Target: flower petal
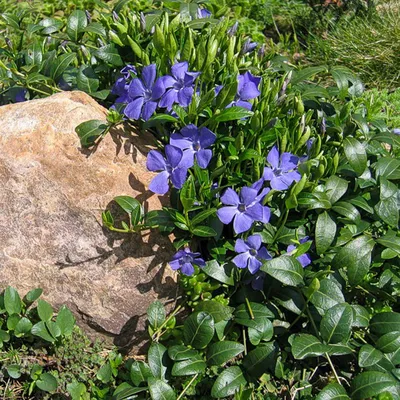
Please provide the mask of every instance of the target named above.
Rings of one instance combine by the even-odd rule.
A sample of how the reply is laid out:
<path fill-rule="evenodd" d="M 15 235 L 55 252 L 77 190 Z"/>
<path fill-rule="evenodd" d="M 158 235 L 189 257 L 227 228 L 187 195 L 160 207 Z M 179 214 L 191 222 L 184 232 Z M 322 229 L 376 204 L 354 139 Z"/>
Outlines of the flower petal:
<path fill-rule="evenodd" d="M 287 172 L 292 170 L 296 168 L 298 164 L 299 160 L 299 158 L 287 152 L 285 152 L 281 155 L 281 159 L 280 168 L 283 172 Z"/>
<path fill-rule="evenodd" d="M 216 139 L 216 135 L 211 131 L 207 128 L 203 127 L 200 129 L 199 136 L 199 141 L 202 148 L 206 148 L 210 146 L 214 143 Z"/>
<path fill-rule="evenodd" d="M 144 121 L 146 121 L 150 119 L 150 118 L 154 113 L 157 107 L 157 102 L 153 101 L 149 101 L 145 103 L 142 110 L 142 117 Z"/>
<path fill-rule="evenodd" d="M 144 85 L 149 89 L 151 89 L 156 78 L 156 64 L 152 64 L 143 68 L 142 73 L 142 77 Z"/>
<path fill-rule="evenodd" d="M 162 108 L 167 108 L 167 110 L 171 110 L 174 103 L 178 102 L 178 92 L 174 89 L 170 89 L 166 91 L 159 102 L 159 107 Z"/>
<path fill-rule="evenodd" d="M 206 266 L 206 262 L 201 258 L 195 258 L 193 261 L 193 263 L 200 267 L 204 267 Z"/>
<path fill-rule="evenodd" d="M 250 255 L 248 252 L 244 252 L 244 253 L 239 254 L 232 259 L 232 262 L 239 268 L 246 268 L 248 263 L 249 257 L 250 259 Z"/>
<path fill-rule="evenodd" d="M 250 111 L 251 111 L 252 107 L 252 104 L 246 101 L 240 100 L 238 101 L 236 101 L 235 104 L 232 105 L 236 106 L 241 107 L 246 109 Z M 245 119 L 244 117 L 243 119 Z"/>
<path fill-rule="evenodd" d="M 155 150 L 151 150 L 148 154 L 146 162 L 146 165 L 149 171 L 158 171 L 165 170 L 166 168 L 166 163 L 164 158 L 161 153 Z"/>
<path fill-rule="evenodd" d="M 139 97 L 143 97 L 145 92 L 145 89 L 141 80 L 137 78 L 134 78 L 129 85 L 128 91 L 129 95 L 132 99 Z"/>
<path fill-rule="evenodd" d="M 305 267 L 309 265 L 312 261 L 311 259 L 307 253 L 303 254 L 296 258 L 304 268 Z"/>
<path fill-rule="evenodd" d="M 290 184 L 287 184 L 283 178 L 283 176 L 278 176 L 280 177 L 275 177 L 270 181 L 270 185 L 272 189 L 283 191 L 283 190 L 287 190 Z"/>
<path fill-rule="evenodd" d="M 186 87 L 191 86 L 192 86 L 194 82 L 201 73 L 199 72 L 186 72 L 184 78 L 184 84 Z"/>
<path fill-rule="evenodd" d="M 153 87 L 152 88 L 152 100 L 155 101 L 161 98 L 165 92 L 166 90 L 166 88 L 162 79 L 160 78 L 158 79 L 157 79 Z"/>
<path fill-rule="evenodd" d="M 301 178 L 301 174 L 296 171 L 292 171 L 282 175 L 281 178 L 282 181 L 289 186 L 294 182 L 298 182 Z"/>
<path fill-rule="evenodd" d="M 244 84 L 239 93 L 239 96 L 241 100 L 248 100 L 253 99 L 259 96 L 261 93 L 253 82 L 248 82 Z"/>
<path fill-rule="evenodd" d="M 250 249 L 250 248 L 246 242 L 242 239 L 237 239 L 235 243 L 235 252 L 238 253 L 248 252 Z"/>
<path fill-rule="evenodd" d="M 263 179 L 266 181 L 271 181 L 275 176 L 275 175 L 272 169 L 268 167 L 266 167 L 264 168 Z"/>
<path fill-rule="evenodd" d="M 184 263 L 181 268 L 181 272 L 186 275 L 191 276 L 194 272 L 194 268 L 192 264 L 190 263 Z"/>
<path fill-rule="evenodd" d="M 160 194 L 162 195 L 168 192 L 169 188 L 168 181 L 169 173 L 166 171 L 164 171 L 154 177 L 150 183 L 149 188 L 153 193 Z"/>
<path fill-rule="evenodd" d="M 183 154 L 182 150 L 174 146 L 170 145 L 166 145 L 165 147 L 165 151 L 167 162 L 168 163 L 174 168 L 178 166 L 182 159 Z"/>
<path fill-rule="evenodd" d="M 247 206 L 251 205 L 254 201 L 257 196 L 258 192 L 257 190 L 249 187 L 244 187 L 241 189 L 240 196 L 240 197 L 243 203 Z"/>
<path fill-rule="evenodd" d="M 231 222 L 235 215 L 237 215 L 239 212 L 236 206 L 226 206 L 228 207 L 224 207 L 220 208 L 217 212 L 217 215 L 220 220 L 223 224 L 228 224 Z"/>
<path fill-rule="evenodd" d="M 256 221 L 262 221 L 262 220 L 264 216 L 264 208 L 261 204 L 257 203 L 254 204 L 254 205 L 247 208 L 245 212 L 245 214 L 253 220 Z"/>
<path fill-rule="evenodd" d="M 192 141 L 188 139 L 183 137 L 182 135 L 178 134 L 175 133 L 170 136 L 170 144 L 183 150 L 186 149 L 192 148 L 193 144 L 193 142 Z"/>
<path fill-rule="evenodd" d="M 179 162 L 179 167 L 188 169 L 192 167 L 194 164 L 194 152 L 192 149 L 188 149 L 184 151 L 183 150 L 183 155 L 180 164 Z"/>
<path fill-rule="evenodd" d="M 252 235 L 247 238 L 247 242 L 251 248 L 257 250 L 261 247 L 262 241 L 262 239 L 260 235 L 256 234 L 254 235 Z"/>
<path fill-rule="evenodd" d="M 270 217 L 271 211 L 270 213 L 270 208 L 266 206 L 262 206 L 263 210 L 263 215 L 261 220 L 259 221 L 263 223 L 268 223 L 270 219 Z"/>
<path fill-rule="evenodd" d="M 268 251 L 267 251 L 265 247 L 261 247 L 258 251 L 257 257 L 261 259 L 268 260 L 272 259 L 272 257 Z"/>
<path fill-rule="evenodd" d="M 249 230 L 251 227 L 253 223 L 253 218 L 252 218 L 248 215 L 245 213 L 238 213 L 235 217 L 233 226 L 234 228 L 235 233 L 238 234 Z"/>
<path fill-rule="evenodd" d="M 249 260 L 248 268 L 251 273 L 254 274 L 259 271 L 259 270 L 262 265 L 262 263 L 254 257 L 250 257 Z"/>
<path fill-rule="evenodd" d="M 236 206 L 240 204 L 240 200 L 238 194 L 231 188 L 227 188 L 223 195 L 221 197 L 221 202 L 226 205 L 236 205 Z"/>
<path fill-rule="evenodd" d="M 133 120 L 138 120 L 140 117 L 143 105 L 144 99 L 143 101 L 143 97 L 139 97 L 128 103 L 124 111 L 125 116 Z"/>
<path fill-rule="evenodd" d="M 207 168 L 208 165 L 212 157 L 212 150 L 208 149 L 202 149 L 204 150 L 199 150 L 196 154 L 196 159 L 200 168 L 204 169 Z"/>
<path fill-rule="evenodd" d="M 179 259 L 175 259 L 177 260 L 173 260 L 169 262 L 169 266 L 170 264 L 171 269 L 176 270 L 180 269 L 181 266 L 180 261 Z"/>
<path fill-rule="evenodd" d="M 173 76 L 177 79 L 181 79 L 183 80 L 185 76 L 185 74 L 188 70 L 188 62 L 186 61 L 175 64 L 171 67 L 171 71 Z"/>
<path fill-rule="evenodd" d="M 186 180 L 187 172 L 187 168 L 183 168 L 179 167 L 173 170 L 170 176 L 171 181 L 174 187 L 178 189 L 182 188 Z"/>
<path fill-rule="evenodd" d="M 267 160 L 270 165 L 274 168 L 278 168 L 279 167 L 280 157 L 278 149 L 276 145 L 270 150 L 270 151 L 267 157 Z"/>
<path fill-rule="evenodd" d="M 165 88 L 167 88 L 171 87 L 177 82 L 175 78 L 169 75 L 166 75 L 160 78 L 162 81 Z"/>
<path fill-rule="evenodd" d="M 178 103 L 183 107 L 187 107 L 191 103 L 194 90 L 192 87 L 186 87 L 178 91 Z"/>

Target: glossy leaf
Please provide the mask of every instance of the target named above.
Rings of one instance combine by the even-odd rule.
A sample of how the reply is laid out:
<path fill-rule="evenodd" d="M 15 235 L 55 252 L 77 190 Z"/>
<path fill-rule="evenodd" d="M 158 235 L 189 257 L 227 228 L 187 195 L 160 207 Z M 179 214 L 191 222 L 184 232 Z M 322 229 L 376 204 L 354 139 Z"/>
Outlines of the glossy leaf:
<path fill-rule="evenodd" d="M 382 358 L 383 356 L 382 352 L 372 346 L 368 344 L 366 344 L 361 347 L 359 351 L 358 358 L 358 362 L 359 366 L 363 368 L 372 366 L 379 362 Z"/>
<path fill-rule="evenodd" d="M 336 235 L 336 231 L 337 227 L 335 223 L 326 211 L 325 211 L 319 215 L 316 223 L 315 234 L 315 240 L 317 252 L 320 256 L 322 254 L 327 250 L 328 250 L 332 243 Z"/>
<path fill-rule="evenodd" d="M 240 343 L 235 342 L 231 341 L 223 341 L 211 344 L 207 351 L 207 363 L 210 365 L 222 365 L 243 352 L 245 347 Z"/>
<path fill-rule="evenodd" d="M 149 378 L 148 383 L 150 394 L 152 400 L 174 400 L 176 399 L 176 395 L 172 387 L 165 382 L 159 379 L 153 378 Z"/>
<path fill-rule="evenodd" d="M 291 286 L 300 286 L 303 282 L 303 269 L 301 265 L 295 258 L 288 256 L 280 256 L 271 260 L 265 261 L 261 268 L 261 270 L 265 272 L 284 284 Z"/>
<path fill-rule="evenodd" d="M 318 339 L 314 336 L 309 334 L 296 334 L 293 338 L 291 351 L 295 359 L 304 359 L 306 358 L 320 356 L 327 352 L 328 346 L 324 344 Z"/>
<path fill-rule="evenodd" d="M 352 137 L 346 137 L 343 142 L 344 150 L 347 160 L 358 176 L 361 176 L 365 170 L 367 166 L 367 156 L 366 151 L 363 145 L 356 139 Z"/>
<path fill-rule="evenodd" d="M 353 320 L 353 310 L 350 305 L 343 303 L 342 304 L 338 304 L 327 310 L 325 314 L 322 319 L 320 326 L 320 332 L 323 339 L 328 343 L 332 343 L 347 342 L 350 336 Z"/>
<path fill-rule="evenodd" d="M 233 366 L 224 370 L 217 378 L 211 390 L 211 396 L 214 398 L 224 398 L 233 395 L 243 386 L 247 384 L 247 382 L 239 366 Z"/>
<path fill-rule="evenodd" d="M 70 39 L 74 42 L 78 42 L 82 35 L 87 25 L 87 18 L 85 12 L 81 10 L 76 10 L 72 12 L 67 21 L 66 32 Z"/>
<path fill-rule="evenodd" d="M 207 313 L 202 311 L 191 314 L 184 322 L 184 328 L 183 332 L 185 344 L 193 347 L 197 349 L 201 349 L 207 346 L 207 345 L 211 340 L 214 334 L 214 321 L 211 315 Z"/>
<path fill-rule="evenodd" d="M 398 384 L 395 379 L 395 378 L 388 374 L 376 371 L 368 371 L 362 373 L 358 375 L 352 380 L 351 387 L 351 400 L 365 400 L 373 397 L 385 392 L 389 392 L 395 396 L 394 398 L 398 398 L 400 394 L 398 390 Z"/>
<path fill-rule="evenodd" d="M 150 347 L 148 351 L 148 361 L 149 367 L 152 373 L 155 378 L 164 379 L 165 377 L 169 361 L 166 347 L 159 343 L 153 342 Z"/>

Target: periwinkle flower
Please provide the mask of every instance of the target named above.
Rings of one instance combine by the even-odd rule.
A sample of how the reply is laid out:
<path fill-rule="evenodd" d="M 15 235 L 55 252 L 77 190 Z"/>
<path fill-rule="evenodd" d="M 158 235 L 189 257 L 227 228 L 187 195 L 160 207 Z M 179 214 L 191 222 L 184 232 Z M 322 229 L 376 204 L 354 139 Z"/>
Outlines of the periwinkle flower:
<path fill-rule="evenodd" d="M 287 152 L 284 153 L 280 156 L 277 146 L 274 146 L 269 153 L 267 157 L 267 160 L 271 167 L 265 167 L 263 177 L 265 181 L 270 181 L 270 185 L 272 189 L 280 190 L 284 190 L 288 189 L 290 185 L 294 182 L 298 182 L 301 178 L 300 173 L 296 171 L 299 160 L 299 158 Z"/>
<path fill-rule="evenodd" d="M 247 187 L 243 187 L 240 193 L 240 197 L 233 189 L 228 188 L 221 197 L 221 203 L 227 206 L 220 208 L 217 212 L 218 218 L 225 224 L 229 224 L 233 219 L 233 227 L 236 234 L 244 232 L 250 229 L 254 221 L 268 222 L 270 216 L 270 212 L 269 208 L 260 204 L 260 199 L 258 196 L 258 189 Z"/>
<path fill-rule="evenodd" d="M 262 240 L 260 235 L 256 234 L 248 237 L 247 240 L 237 239 L 235 245 L 235 252 L 239 254 L 233 258 L 232 262 L 239 268 L 248 268 L 251 274 L 258 272 L 262 264 L 260 260 L 268 260 L 273 258 L 268 252 L 265 247 L 262 246 Z"/>
<path fill-rule="evenodd" d="M 396 128 L 392 130 L 392 133 L 399 135 L 400 135 L 400 128 Z"/>
<path fill-rule="evenodd" d="M 258 56 L 259 58 L 263 58 L 265 56 L 266 50 L 266 46 L 267 45 L 263 44 L 258 51 Z"/>
<path fill-rule="evenodd" d="M 206 18 L 211 17 L 212 13 L 208 10 L 205 8 L 198 8 L 197 14 L 198 18 Z"/>
<path fill-rule="evenodd" d="M 155 150 L 151 150 L 148 155 L 146 163 L 148 170 L 153 171 L 161 171 L 158 175 L 154 177 L 149 186 L 149 189 L 153 192 L 159 194 L 166 194 L 169 188 L 168 180 L 170 179 L 174 187 L 178 189 L 181 189 L 186 179 L 188 169 L 193 165 L 193 155 L 189 152 L 184 152 L 180 149 L 171 145 L 165 145 L 165 153 L 166 157 L 164 158 L 161 153 Z"/>
<path fill-rule="evenodd" d="M 125 79 L 127 82 L 131 77 L 131 73 L 135 74 L 136 76 L 137 72 L 135 66 L 133 66 L 129 64 L 126 65 L 126 66 L 122 68 L 120 72 L 121 74 Z"/>
<path fill-rule="evenodd" d="M 151 65 L 144 67 L 142 73 L 142 79 L 136 78 L 131 81 L 128 88 L 129 102 L 124 111 L 124 113 L 128 118 L 136 120 L 141 117 L 146 121 L 150 118 L 157 108 L 158 101 L 165 92 L 165 87 L 161 78 L 156 79 L 156 64 L 151 64 Z"/>
<path fill-rule="evenodd" d="M 252 41 L 248 38 L 244 44 L 242 49 L 241 50 L 241 54 L 244 55 L 253 51 L 254 51 L 258 44 L 255 42 L 250 42 Z"/>
<path fill-rule="evenodd" d="M 26 100 L 27 89 L 23 88 L 20 88 L 15 94 L 15 103 L 27 101 Z"/>
<path fill-rule="evenodd" d="M 239 106 L 251 110 L 252 104 L 248 100 L 254 99 L 260 95 L 260 91 L 258 89 L 261 79 L 262 78 L 253 76 L 250 72 L 247 72 L 243 75 L 239 75 L 238 80 L 238 87 L 237 94 L 234 101 L 226 107 Z"/>
<path fill-rule="evenodd" d="M 191 152 L 196 159 L 198 164 L 202 168 L 206 168 L 211 160 L 212 154 L 212 150 L 208 149 L 216 140 L 216 135 L 205 127 L 199 128 L 193 124 L 190 124 L 180 130 L 180 134 L 172 134 L 170 140 L 170 144 L 186 151 Z"/>
<path fill-rule="evenodd" d="M 167 108 L 167 110 L 171 110 L 173 104 L 176 103 L 183 107 L 187 107 L 191 103 L 194 90 L 194 82 L 200 73 L 201 72 L 188 72 L 189 65 L 186 61 L 184 62 L 178 63 L 172 66 L 171 69 L 172 76 L 168 75 L 161 78 L 165 88 L 168 89 L 162 97 L 159 103 L 159 107 Z"/>
<path fill-rule="evenodd" d="M 87 19 L 87 22 L 90 24 L 92 20 L 92 17 L 89 11 L 87 10 L 85 10 L 85 14 Z"/>
<path fill-rule="evenodd" d="M 307 266 L 311 263 L 311 259 L 309 255 L 306 253 L 304 253 L 296 258 L 303 267 L 303 268 Z M 295 245 L 289 245 L 287 248 L 287 253 L 286 251 L 285 255 L 293 255 L 297 248 Z M 307 237 L 307 236 L 302 239 L 299 241 L 301 245 L 302 244 L 308 241 L 309 237 Z"/>
<path fill-rule="evenodd" d="M 235 22 L 233 26 L 227 30 L 227 34 L 229 38 L 235 35 L 238 29 L 239 23 L 237 22 Z"/>
<path fill-rule="evenodd" d="M 190 247 L 186 247 L 182 250 L 180 250 L 173 256 L 172 261 L 168 262 L 173 270 L 178 270 L 180 269 L 182 273 L 189 276 L 194 273 L 194 268 L 193 264 L 203 268 L 206 264 L 204 260 L 199 252 L 191 252 Z"/>

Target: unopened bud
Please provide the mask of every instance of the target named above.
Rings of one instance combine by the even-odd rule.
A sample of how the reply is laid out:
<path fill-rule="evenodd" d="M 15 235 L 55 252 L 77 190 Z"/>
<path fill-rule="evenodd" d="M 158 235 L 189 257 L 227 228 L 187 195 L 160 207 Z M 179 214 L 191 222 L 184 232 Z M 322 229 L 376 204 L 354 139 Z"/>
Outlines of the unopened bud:
<path fill-rule="evenodd" d="M 239 26 L 238 22 L 235 22 L 233 26 L 229 29 L 228 29 L 227 33 L 228 37 L 231 37 L 235 35 L 238 29 L 238 24 Z"/>
<path fill-rule="evenodd" d="M 90 12 L 87 10 L 85 10 L 85 12 L 88 23 L 91 23 L 92 19 Z"/>

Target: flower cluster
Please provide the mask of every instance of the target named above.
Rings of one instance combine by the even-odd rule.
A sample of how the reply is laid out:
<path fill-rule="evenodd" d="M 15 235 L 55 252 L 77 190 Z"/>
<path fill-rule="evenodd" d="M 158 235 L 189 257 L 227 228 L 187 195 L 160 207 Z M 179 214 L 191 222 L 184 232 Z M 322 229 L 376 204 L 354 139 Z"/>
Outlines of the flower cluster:
<path fill-rule="evenodd" d="M 172 109 L 173 104 L 178 104 L 183 107 L 187 107 L 192 100 L 194 89 L 194 83 L 200 72 L 188 72 L 188 62 L 182 62 L 176 64 L 171 67 L 171 75 L 167 75 L 157 78 L 156 64 L 152 64 L 143 68 L 141 78 L 136 77 L 131 79 L 132 73 L 136 75 L 136 71 L 135 67 L 128 65 L 121 70 L 121 76 L 116 82 L 111 92 L 117 96 L 116 103 L 122 103 L 126 104 L 124 111 L 125 116 L 131 119 L 136 120 L 141 118 L 146 121 L 152 116 L 157 108 L 166 108 L 168 111 Z"/>

